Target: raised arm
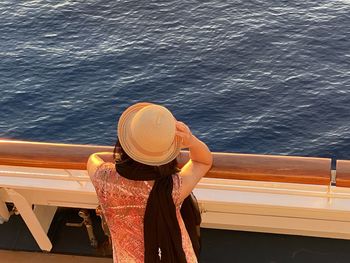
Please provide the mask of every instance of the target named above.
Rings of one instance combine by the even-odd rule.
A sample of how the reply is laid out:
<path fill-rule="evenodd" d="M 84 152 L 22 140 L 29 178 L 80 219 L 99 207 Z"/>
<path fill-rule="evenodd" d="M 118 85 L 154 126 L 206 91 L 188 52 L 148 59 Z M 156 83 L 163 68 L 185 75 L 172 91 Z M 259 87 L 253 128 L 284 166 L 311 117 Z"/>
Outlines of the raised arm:
<path fill-rule="evenodd" d="M 189 149 L 190 159 L 182 168 L 179 174 L 182 178 L 182 186 L 180 194 L 180 199 L 183 200 L 191 193 L 193 189 L 202 177 L 208 172 L 212 165 L 212 155 L 206 144 L 204 143 L 193 135 L 187 125 L 181 122 L 177 122 L 176 127 L 177 129 L 176 134 L 182 138 L 182 146 Z"/>

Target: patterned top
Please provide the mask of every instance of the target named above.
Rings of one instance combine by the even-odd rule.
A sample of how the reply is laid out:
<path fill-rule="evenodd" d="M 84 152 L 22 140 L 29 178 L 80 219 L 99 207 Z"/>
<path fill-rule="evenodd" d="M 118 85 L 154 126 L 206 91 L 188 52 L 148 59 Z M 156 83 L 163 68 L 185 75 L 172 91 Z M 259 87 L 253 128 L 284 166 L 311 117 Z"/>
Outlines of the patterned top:
<path fill-rule="evenodd" d="M 114 263 L 140 263 L 144 262 L 144 244 L 143 221 L 148 197 L 153 185 L 154 181 L 136 181 L 127 179 L 121 176 L 116 172 L 114 164 L 106 162 L 99 166 L 95 174 L 91 176 L 91 180 L 95 188 L 99 202 L 109 228 L 111 235 L 113 250 L 113 259 Z M 197 261 L 190 239 L 181 216 L 180 211 L 181 204 L 179 198 L 182 181 L 179 175 L 175 174 L 172 179 L 174 183 L 172 196 L 176 207 L 176 213 L 182 236 L 182 244 L 186 257 L 188 263 L 196 263 Z"/>

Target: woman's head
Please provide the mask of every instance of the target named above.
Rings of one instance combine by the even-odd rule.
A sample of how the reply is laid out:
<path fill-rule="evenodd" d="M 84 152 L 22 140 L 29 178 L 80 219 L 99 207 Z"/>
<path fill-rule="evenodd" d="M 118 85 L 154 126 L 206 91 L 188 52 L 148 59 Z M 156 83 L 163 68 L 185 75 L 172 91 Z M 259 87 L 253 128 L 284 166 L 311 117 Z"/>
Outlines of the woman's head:
<path fill-rule="evenodd" d="M 170 162 L 176 158 L 180 151 L 181 139 L 177 137 L 175 133 L 176 129 L 176 120 L 169 110 L 162 106 L 149 103 L 137 103 L 126 109 L 121 116 L 118 123 L 118 138 L 121 146 L 125 154 L 134 160 L 140 163 L 153 166 L 161 166 Z"/>

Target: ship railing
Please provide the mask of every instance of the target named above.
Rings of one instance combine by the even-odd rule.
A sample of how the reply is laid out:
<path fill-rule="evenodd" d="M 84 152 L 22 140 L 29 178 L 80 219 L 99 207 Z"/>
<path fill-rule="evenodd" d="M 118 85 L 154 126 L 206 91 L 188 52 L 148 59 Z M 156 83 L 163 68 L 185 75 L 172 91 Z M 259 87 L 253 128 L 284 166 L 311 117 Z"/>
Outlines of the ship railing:
<path fill-rule="evenodd" d="M 214 153 L 213 167 L 194 190 L 200 205 L 203 220 L 202 227 L 302 235 L 350 239 L 350 161 L 324 158 L 247 154 L 229 153 Z M 46 235 L 58 206 L 90 209 L 96 209 L 98 202 L 95 192 L 86 171 L 86 161 L 93 152 L 113 152 L 113 147 L 103 146 L 45 143 L 8 140 L 0 140 L 0 220 L 5 221 L 9 220 L 11 213 L 8 209 L 8 204 L 12 203 L 25 222 L 42 250 L 50 251 L 53 245 Z M 182 151 L 178 158 L 180 168 L 188 159 L 188 152 Z"/>

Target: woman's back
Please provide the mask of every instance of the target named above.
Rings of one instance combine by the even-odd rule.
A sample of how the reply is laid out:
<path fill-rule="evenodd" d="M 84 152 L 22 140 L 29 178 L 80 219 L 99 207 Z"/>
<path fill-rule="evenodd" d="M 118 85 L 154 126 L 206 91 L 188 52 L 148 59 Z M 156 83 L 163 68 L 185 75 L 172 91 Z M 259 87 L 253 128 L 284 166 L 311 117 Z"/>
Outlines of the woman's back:
<path fill-rule="evenodd" d="M 148 198 L 153 186 L 153 181 L 138 181 L 126 179 L 118 174 L 113 163 L 106 162 L 99 166 L 95 173 L 91 175 L 91 180 L 94 186 L 103 212 L 110 230 L 114 253 L 114 262 L 144 262 L 144 234 L 143 230 L 144 216 Z M 197 260 L 189 237 L 180 214 L 180 191 L 182 183 L 178 174 L 173 174 L 173 190 L 172 195 L 176 209 L 176 214 L 180 227 L 182 238 L 182 244 L 186 257 L 187 262 L 197 262 Z"/>

